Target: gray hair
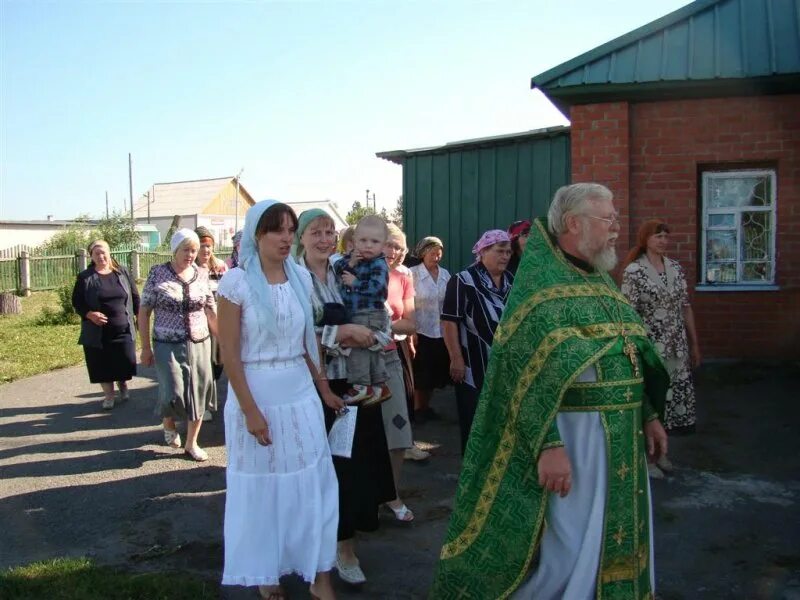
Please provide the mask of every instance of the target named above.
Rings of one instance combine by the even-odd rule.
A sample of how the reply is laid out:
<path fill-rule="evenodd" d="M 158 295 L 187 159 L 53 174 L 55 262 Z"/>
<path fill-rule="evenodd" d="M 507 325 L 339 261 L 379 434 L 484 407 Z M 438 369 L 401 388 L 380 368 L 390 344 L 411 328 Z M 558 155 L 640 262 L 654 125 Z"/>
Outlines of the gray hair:
<path fill-rule="evenodd" d="M 548 211 L 548 229 L 553 235 L 557 236 L 567 232 L 566 219 L 569 215 L 582 213 L 590 201 L 599 200 L 611 200 L 613 196 L 612 192 L 605 186 L 595 183 L 577 183 L 559 188 L 556 192 Z"/>

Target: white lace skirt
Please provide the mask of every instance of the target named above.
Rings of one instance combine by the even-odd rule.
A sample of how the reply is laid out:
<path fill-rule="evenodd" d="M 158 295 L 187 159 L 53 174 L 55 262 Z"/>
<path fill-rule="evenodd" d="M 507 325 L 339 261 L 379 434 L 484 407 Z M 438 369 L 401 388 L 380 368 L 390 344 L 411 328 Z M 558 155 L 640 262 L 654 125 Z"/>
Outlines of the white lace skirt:
<path fill-rule="evenodd" d="M 317 572 L 328 571 L 335 565 L 336 556 L 338 516 L 338 486 L 327 440 L 322 408 L 305 363 L 301 360 L 291 366 L 245 369 L 245 375 L 251 391 L 270 428 L 273 445 L 261 447 L 247 431 L 245 419 L 233 390 L 229 387 L 225 410 L 225 433 L 228 458 L 224 533 L 225 557 L 222 584 L 250 586 L 277 584 L 281 576 L 295 572 L 308 582 L 313 582 Z"/>

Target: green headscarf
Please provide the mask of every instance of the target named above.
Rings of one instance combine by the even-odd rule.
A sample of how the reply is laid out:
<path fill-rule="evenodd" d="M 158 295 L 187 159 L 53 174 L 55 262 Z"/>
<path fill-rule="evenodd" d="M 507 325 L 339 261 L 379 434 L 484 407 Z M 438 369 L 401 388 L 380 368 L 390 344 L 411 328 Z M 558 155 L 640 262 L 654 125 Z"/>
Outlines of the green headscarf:
<path fill-rule="evenodd" d="M 305 211 L 298 216 L 298 225 L 291 251 L 293 256 L 297 258 L 303 255 L 305 251 L 305 249 L 301 241 L 302 236 L 308 225 L 316 219 L 322 217 L 326 217 L 332 220 L 332 218 L 328 212 L 323 209 L 318 208 L 314 208 Z"/>

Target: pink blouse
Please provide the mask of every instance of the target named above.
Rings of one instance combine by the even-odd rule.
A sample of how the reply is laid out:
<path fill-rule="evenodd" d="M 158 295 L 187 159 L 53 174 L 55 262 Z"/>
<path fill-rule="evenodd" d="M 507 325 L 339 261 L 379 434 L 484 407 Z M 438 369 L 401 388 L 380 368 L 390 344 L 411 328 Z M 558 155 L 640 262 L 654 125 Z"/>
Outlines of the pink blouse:
<path fill-rule="evenodd" d="M 389 278 L 387 304 L 390 310 L 390 318 L 392 323 L 404 317 L 404 301 L 415 297 L 415 293 L 411 271 L 403 265 L 399 266 L 389 271 Z M 403 334 L 395 334 L 393 339 L 400 340 L 404 340 L 407 336 Z M 397 346 L 393 343 L 386 346 L 386 350 L 392 350 Z"/>

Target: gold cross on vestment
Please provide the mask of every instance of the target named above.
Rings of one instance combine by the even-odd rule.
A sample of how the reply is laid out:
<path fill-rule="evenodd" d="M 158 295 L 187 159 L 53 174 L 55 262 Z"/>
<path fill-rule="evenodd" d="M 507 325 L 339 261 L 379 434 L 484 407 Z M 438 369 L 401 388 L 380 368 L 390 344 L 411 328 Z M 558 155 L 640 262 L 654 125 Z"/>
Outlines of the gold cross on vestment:
<path fill-rule="evenodd" d="M 617 473 L 621 480 L 625 480 L 628 473 L 629 473 L 630 469 L 624 461 L 617 471 Z"/>
<path fill-rule="evenodd" d="M 630 403 L 633 396 L 634 395 L 630 387 L 628 387 L 624 395 L 625 399 L 627 403 Z"/>
<path fill-rule="evenodd" d="M 619 546 L 620 545 L 622 544 L 625 537 L 624 529 L 622 525 L 620 525 L 618 530 L 617 532 L 613 537 L 613 538 Z"/>
<path fill-rule="evenodd" d="M 635 378 L 636 377 L 640 377 L 640 372 L 639 365 L 637 359 L 637 350 L 636 346 L 627 336 L 625 331 L 623 331 L 623 351 L 630 361 L 633 368 Z"/>

